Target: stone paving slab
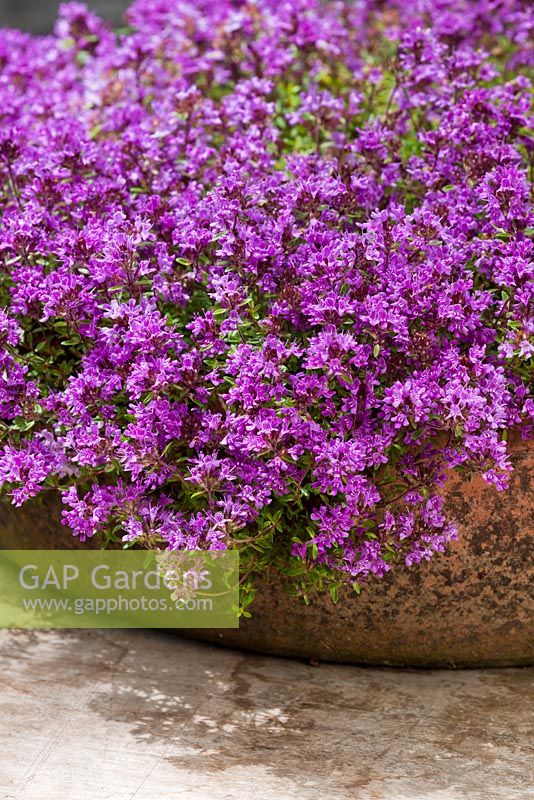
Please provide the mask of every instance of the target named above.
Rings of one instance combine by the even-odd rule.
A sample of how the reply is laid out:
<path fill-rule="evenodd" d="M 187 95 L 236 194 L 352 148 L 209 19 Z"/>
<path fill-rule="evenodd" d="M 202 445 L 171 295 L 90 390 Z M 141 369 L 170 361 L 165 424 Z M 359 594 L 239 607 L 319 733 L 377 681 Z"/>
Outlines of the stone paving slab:
<path fill-rule="evenodd" d="M 134 631 L 0 631 L 0 798 L 14 800 L 275 800 L 526 800 L 534 797 L 533 669 L 445 672 L 419 672 L 320 664 L 316 666 L 284 659 L 271 659 L 184 640 L 160 632 Z"/>

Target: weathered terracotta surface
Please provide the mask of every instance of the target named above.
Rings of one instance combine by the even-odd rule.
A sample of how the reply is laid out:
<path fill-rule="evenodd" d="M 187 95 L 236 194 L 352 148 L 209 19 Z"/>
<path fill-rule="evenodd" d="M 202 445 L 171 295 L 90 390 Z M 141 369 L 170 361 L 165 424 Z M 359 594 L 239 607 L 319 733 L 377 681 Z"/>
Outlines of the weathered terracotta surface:
<path fill-rule="evenodd" d="M 20 508 L 16 508 L 3 499 L 0 503 L 0 549 L 74 549 L 82 546 L 61 523 L 61 506 L 55 494 L 49 493 L 42 495 L 34 501 L 30 501 Z"/>
<path fill-rule="evenodd" d="M 534 664 L 534 451 L 532 443 L 514 445 L 515 471 L 509 492 L 497 492 L 478 477 L 469 481 L 452 476 L 446 490 L 448 506 L 461 525 L 461 539 L 451 545 L 447 553 L 410 570 L 398 570 L 379 581 L 368 584 L 360 596 L 347 595 L 335 607 L 329 596 L 313 599 L 309 606 L 286 594 L 276 577 L 262 584 L 252 608 L 253 618 L 243 622 L 239 630 L 197 631 L 196 637 L 268 653 L 345 662 L 417 666 L 497 666 Z"/>
<path fill-rule="evenodd" d="M 510 491 L 500 494 L 477 478 L 468 481 L 452 475 L 445 492 L 449 508 L 461 524 L 461 537 L 445 554 L 410 570 L 398 570 L 384 579 L 368 584 L 360 596 L 346 596 L 334 607 L 329 596 L 314 598 L 309 606 L 288 595 L 275 577 L 262 583 L 252 610 L 254 618 L 243 621 L 239 630 L 187 631 L 187 635 L 268 653 L 344 662 L 420 666 L 495 666 L 534 664 L 534 499 L 532 489 L 534 470 L 534 450 L 531 443 L 516 443 L 513 452 L 515 468 Z M 52 497 L 41 503 L 31 503 L 19 510 L 0 504 L 0 548 L 71 547 L 78 543 L 59 525 L 59 508 Z"/>

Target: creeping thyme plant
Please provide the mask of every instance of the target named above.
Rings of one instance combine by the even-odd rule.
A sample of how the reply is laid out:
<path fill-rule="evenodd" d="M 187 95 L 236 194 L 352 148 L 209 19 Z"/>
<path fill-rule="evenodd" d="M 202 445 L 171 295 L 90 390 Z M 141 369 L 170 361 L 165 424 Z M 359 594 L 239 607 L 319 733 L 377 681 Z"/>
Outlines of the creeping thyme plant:
<path fill-rule="evenodd" d="M 334 598 L 344 583 L 358 590 L 366 579 L 428 559 L 458 535 L 442 506 L 440 491 L 450 469 L 479 472 L 498 489 L 505 489 L 510 469 L 507 430 L 532 437 L 533 285 L 529 192 L 534 152 L 528 129 L 532 13 L 526 0 L 352 0 L 137 0 L 127 14 L 127 27 L 115 32 L 78 2 L 63 5 L 53 36 L 39 38 L 8 29 L 0 32 L 0 264 L 1 410 L 0 477 L 4 495 L 17 506 L 47 490 L 61 494 L 64 522 L 78 538 L 170 549 L 240 549 L 244 610 L 252 598 L 254 576 L 272 569 L 286 575 L 301 592 L 328 588 Z"/>

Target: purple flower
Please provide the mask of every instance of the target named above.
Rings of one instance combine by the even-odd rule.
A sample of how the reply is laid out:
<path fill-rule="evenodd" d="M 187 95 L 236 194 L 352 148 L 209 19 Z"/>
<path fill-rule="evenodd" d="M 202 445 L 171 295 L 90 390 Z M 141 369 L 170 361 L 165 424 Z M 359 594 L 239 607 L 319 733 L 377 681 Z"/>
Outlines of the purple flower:
<path fill-rule="evenodd" d="M 534 270 L 529 184 L 532 155 L 529 80 L 533 13 L 526 0 L 475 3 L 447 2 L 264 0 L 251 4 L 209 0 L 136 0 L 128 12 L 130 29 L 115 34 L 79 2 L 62 6 L 53 36 L 37 37 L 0 30 L 0 216 L 0 481 L 6 495 L 18 505 L 46 488 L 62 493 L 65 523 L 82 539 L 104 533 L 118 540 L 174 549 L 240 549 L 246 574 L 273 567 L 294 576 L 304 567 L 318 587 L 327 579 L 352 583 L 430 558 L 457 535 L 441 506 L 440 492 L 448 470 L 462 466 L 478 472 L 498 489 L 505 489 L 511 469 L 505 433 L 511 427 L 533 436 Z"/>

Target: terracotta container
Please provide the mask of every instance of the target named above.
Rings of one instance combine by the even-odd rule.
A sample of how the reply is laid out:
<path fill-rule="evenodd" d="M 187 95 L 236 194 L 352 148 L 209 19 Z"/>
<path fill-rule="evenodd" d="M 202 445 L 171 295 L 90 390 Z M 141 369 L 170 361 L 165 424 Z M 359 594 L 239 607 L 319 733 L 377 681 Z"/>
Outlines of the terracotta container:
<path fill-rule="evenodd" d="M 509 491 L 501 493 L 486 485 L 480 477 L 467 480 L 452 474 L 445 491 L 448 507 L 460 523 L 461 533 L 459 541 L 451 545 L 447 553 L 408 570 L 398 569 L 381 581 L 368 583 L 360 596 L 346 594 L 335 606 L 328 595 L 314 598 L 309 606 L 287 594 L 279 577 L 271 576 L 261 582 L 250 620 L 244 620 L 239 630 L 215 630 L 187 631 L 189 636 L 271 654 L 342 662 L 427 667 L 498 666 L 534 664 L 534 499 L 533 495 L 534 451 L 531 443 L 514 442 L 512 449 L 515 470 Z M 69 547 L 76 544 L 65 529 L 60 529 L 58 503 L 49 497 L 41 504 L 29 504 L 21 509 L 0 505 L 0 547 L 37 548 Z"/>

